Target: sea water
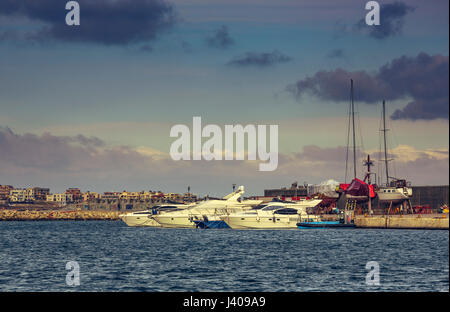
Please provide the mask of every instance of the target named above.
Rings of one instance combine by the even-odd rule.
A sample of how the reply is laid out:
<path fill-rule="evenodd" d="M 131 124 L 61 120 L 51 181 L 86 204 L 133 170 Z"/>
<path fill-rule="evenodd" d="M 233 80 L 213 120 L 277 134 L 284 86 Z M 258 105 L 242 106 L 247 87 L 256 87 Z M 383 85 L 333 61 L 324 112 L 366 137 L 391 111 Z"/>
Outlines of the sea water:
<path fill-rule="evenodd" d="M 9 221 L 0 223 L 0 291 L 222 291 L 295 292 L 320 291 L 449 291 L 449 232 L 444 230 L 329 229 L 257 230 L 233 230 L 169 229 L 145 227 L 129 227 L 120 221 Z M 65 265 L 70 261 L 75 261 L 79 267 L 79 285 L 70 285 L 66 282 L 69 271 Z M 368 270 L 365 265 L 372 260 L 378 264 L 379 286 L 367 283 Z"/>

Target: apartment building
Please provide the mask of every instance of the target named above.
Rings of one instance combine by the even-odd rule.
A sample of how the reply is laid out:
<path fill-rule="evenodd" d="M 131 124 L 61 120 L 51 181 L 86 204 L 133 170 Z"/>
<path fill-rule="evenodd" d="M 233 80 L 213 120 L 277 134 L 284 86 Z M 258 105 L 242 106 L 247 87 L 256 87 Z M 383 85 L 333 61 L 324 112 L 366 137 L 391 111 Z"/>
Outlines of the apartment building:
<path fill-rule="evenodd" d="M 72 194 L 64 193 L 59 193 L 55 194 L 50 194 L 46 196 L 46 201 L 51 202 L 56 202 L 61 204 L 65 204 L 73 202 L 73 196 Z"/>

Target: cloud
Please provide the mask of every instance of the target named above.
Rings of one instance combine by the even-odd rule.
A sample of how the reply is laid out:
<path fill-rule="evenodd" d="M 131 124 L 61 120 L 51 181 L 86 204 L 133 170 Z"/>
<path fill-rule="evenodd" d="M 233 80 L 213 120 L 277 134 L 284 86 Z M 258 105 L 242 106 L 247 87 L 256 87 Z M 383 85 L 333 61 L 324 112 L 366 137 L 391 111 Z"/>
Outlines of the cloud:
<path fill-rule="evenodd" d="M 292 58 L 283 54 L 276 50 L 275 51 L 268 53 L 251 52 L 247 52 L 244 56 L 237 57 L 228 62 L 227 65 L 241 67 L 253 66 L 256 67 L 267 67 L 272 66 L 279 63 L 284 63 L 288 62 L 292 60 Z"/>
<path fill-rule="evenodd" d="M 332 71 L 318 71 L 313 76 L 305 78 L 287 86 L 286 90 L 291 93 L 299 100 L 304 94 L 309 93 L 321 99 L 335 101 L 349 101 L 349 82 L 352 78 L 355 83 L 355 98 L 369 104 L 378 103 L 382 100 L 394 100 L 408 98 L 413 98 L 403 109 L 395 111 L 391 116 L 392 119 L 401 119 L 414 120 L 423 119 L 430 120 L 440 118 L 449 119 L 449 93 L 448 89 L 449 79 L 449 57 L 440 55 L 429 55 L 425 53 L 421 53 L 415 57 L 401 56 L 382 66 L 376 72 L 356 71 L 349 71 L 339 68 Z"/>
<path fill-rule="evenodd" d="M 28 133 L 18 134 L 7 128 L 0 128 L 0 172 L 2 172 L 2 184 L 10 184 L 17 187 L 32 186 L 48 186 L 54 192 L 59 192 L 68 187 L 76 186 L 90 191 L 159 189 L 170 192 L 185 190 L 187 185 L 191 185 L 193 190 L 201 195 L 208 194 L 224 195 L 233 182 L 245 185 L 249 195 L 262 194 L 263 189 L 285 185 L 297 180 L 317 183 L 331 178 L 343 182 L 345 171 L 346 148 L 341 146 L 324 148 L 314 145 L 304 146 L 298 153 L 280 153 L 278 169 L 272 172 L 258 172 L 258 161 L 173 161 L 167 153 L 148 147 L 107 146 L 103 141 L 95 137 L 75 136 L 56 136 L 49 133 L 38 135 Z M 395 158 L 398 165 L 396 174 L 400 177 L 405 177 L 416 185 L 421 184 L 448 184 L 449 164 L 448 149 L 420 150 L 404 145 L 391 150 L 390 157 Z M 364 158 L 366 154 L 358 150 L 358 159 Z M 364 175 L 359 160 L 358 174 Z M 372 151 L 374 160 L 377 153 Z"/>
<path fill-rule="evenodd" d="M 356 29 L 362 31 L 366 33 L 371 37 L 378 39 L 383 39 L 400 34 L 402 30 L 404 23 L 404 19 L 407 14 L 414 11 L 416 9 L 399 1 L 397 1 L 393 3 L 385 4 L 381 5 L 380 10 L 380 25 L 374 25 L 370 26 L 365 23 L 365 18 L 361 19 L 355 26 Z"/>
<path fill-rule="evenodd" d="M 327 55 L 327 57 L 332 58 L 343 58 L 345 55 L 343 50 L 341 49 L 334 49 L 330 51 Z"/>
<path fill-rule="evenodd" d="M 65 8 L 66 1 L 52 0 L 29 1 L 23 0 L 1 0 L 0 5 L 0 16 L 25 17 L 38 23 L 37 30 L 27 32 L 23 37 L 33 38 L 37 40 L 46 40 L 50 39 L 73 42 L 87 42 L 108 45 L 124 45 L 154 40 L 158 35 L 175 24 L 176 19 L 173 7 L 163 0 L 144 0 L 140 1 L 126 0 L 117 0 L 113 1 L 103 0 L 90 1 L 86 0 L 78 0 L 80 7 L 80 26 L 66 26 L 65 17 L 68 12 Z"/>
<path fill-rule="evenodd" d="M 206 42 L 209 47 L 220 49 L 226 49 L 235 44 L 234 40 L 229 34 L 227 26 L 223 25 L 221 27 L 214 31 L 214 34 L 206 38 Z"/>

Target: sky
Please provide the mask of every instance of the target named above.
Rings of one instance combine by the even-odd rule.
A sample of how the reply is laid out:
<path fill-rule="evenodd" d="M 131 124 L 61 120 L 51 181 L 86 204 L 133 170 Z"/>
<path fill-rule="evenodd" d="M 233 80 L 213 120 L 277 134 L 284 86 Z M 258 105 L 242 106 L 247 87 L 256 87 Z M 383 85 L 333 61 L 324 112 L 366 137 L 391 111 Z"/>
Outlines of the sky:
<path fill-rule="evenodd" d="M 345 170 L 350 79 L 354 80 L 357 115 L 358 158 L 357 168 L 360 179 L 364 174 L 361 160 L 369 154 L 379 161 L 381 101 L 386 99 L 391 172 L 417 185 L 447 185 L 449 181 L 449 64 L 449 31 L 448 1 L 380 1 L 380 26 L 365 25 L 366 1 L 346 0 L 335 1 L 177 0 L 118 0 L 80 1 L 80 26 L 66 26 L 65 0 L 5 0 L 0 2 L 0 183 L 21 187 L 37 186 L 50 187 L 53 192 L 61 192 L 70 187 L 78 187 L 85 191 L 159 190 L 167 192 L 185 192 L 189 185 L 194 193 L 220 195 L 228 193 L 233 183 L 245 186 L 247 195 L 262 195 L 264 189 L 288 186 L 294 182 L 315 184 L 330 179 L 345 182 Z M 172 125 L 183 124 L 192 127 L 193 116 L 201 116 L 203 124 L 232 125 L 279 125 L 279 167 L 273 172 L 258 172 L 257 161 L 173 161 L 168 153 L 174 140 L 169 135 Z M 384 169 L 377 161 L 374 169 L 381 176 Z"/>

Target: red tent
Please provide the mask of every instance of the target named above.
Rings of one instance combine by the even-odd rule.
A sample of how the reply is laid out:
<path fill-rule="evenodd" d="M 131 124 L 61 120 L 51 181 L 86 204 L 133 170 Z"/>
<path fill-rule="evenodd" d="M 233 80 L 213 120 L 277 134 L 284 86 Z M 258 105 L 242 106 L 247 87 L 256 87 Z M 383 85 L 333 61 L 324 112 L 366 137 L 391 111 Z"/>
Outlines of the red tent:
<path fill-rule="evenodd" d="M 346 188 L 342 188 L 345 192 L 347 194 L 355 196 L 369 196 L 369 194 L 371 198 L 375 197 L 375 193 L 373 185 L 369 185 L 363 181 L 359 179 L 355 178 L 349 185 L 344 184 L 340 184 Z"/>

